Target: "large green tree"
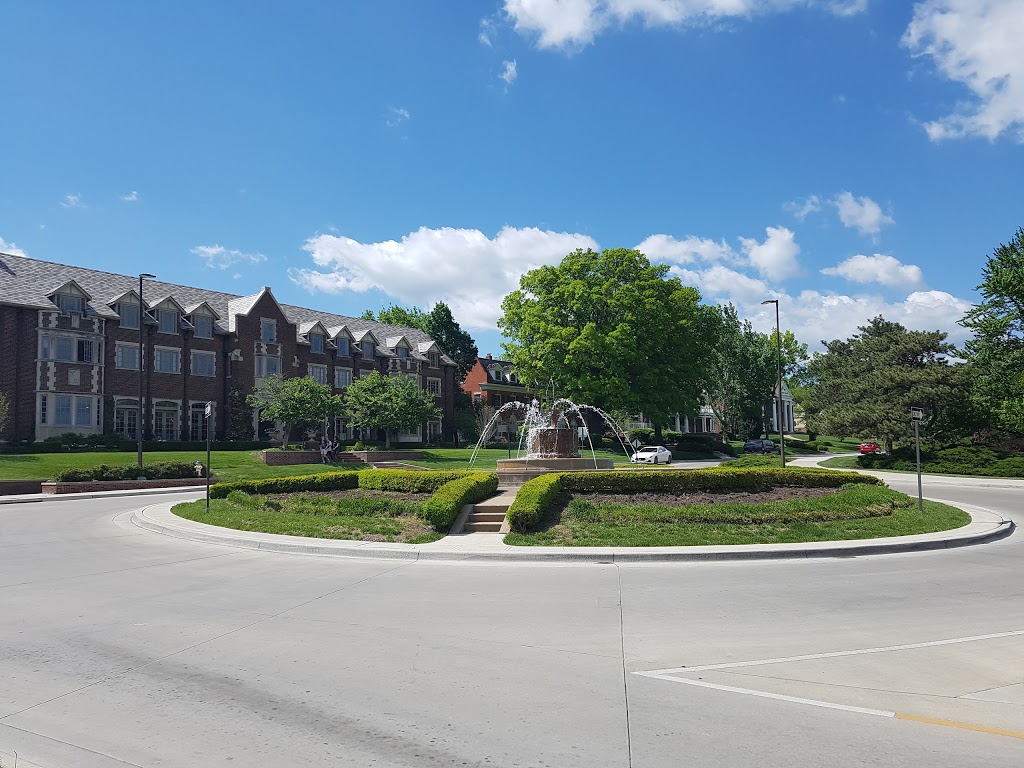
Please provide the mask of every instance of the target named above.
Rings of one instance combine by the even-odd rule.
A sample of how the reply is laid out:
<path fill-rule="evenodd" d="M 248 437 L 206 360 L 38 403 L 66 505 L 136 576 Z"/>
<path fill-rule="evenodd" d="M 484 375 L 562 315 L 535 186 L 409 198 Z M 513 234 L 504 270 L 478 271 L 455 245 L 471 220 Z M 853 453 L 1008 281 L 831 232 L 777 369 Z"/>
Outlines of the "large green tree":
<path fill-rule="evenodd" d="M 960 323 L 974 332 L 974 338 L 966 343 L 966 356 L 973 364 L 972 390 L 977 404 L 993 426 L 1024 434 L 1024 229 L 1019 229 L 1009 243 L 998 246 L 983 268 L 983 282 L 977 289 L 984 299 L 970 311 Z"/>
<path fill-rule="evenodd" d="M 386 446 L 390 447 L 391 435 L 397 431 L 411 431 L 428 421 L 441 419 L 441 411 L 435 404 L 433 395 L 423 390 L 410 378 L 394 376 L 388 377 L 375 370 L 368 376 L 363 376 L 353 381 L 346 390 L 346 413 L 352 426 L 363 428 L 378 429 L 385 431 Z"/>
<path fill-rule="evenodd" d="M 777 381 L 777 354 L 773 338 L 754 331 L 749 321 L 740 321 L 734 305 L 728 304 L 714 309 L 711 315 L 712 330 L 710 347 L 706 364 L 701 370 L 700 384 L 714 413 L 728 435 L 746 438 L 755 436 L 764 428 L 765 404 L 771 397 Z"/>
<path fill-rule="evenodd" d="M 637 250 L 613 249 L 597 253 L 589 249 L 572 252 L 556 266 L 543 266 L 520 277 L 519 289 L 506 296 L 502 303 L 503 315 L 497 323 L 509 341 L 503 345 L 521 381 L 549 384 L 570 398 L 609 410 L 615 409 L 648 415 L 658 431 L 674 412 L 694 412 L 703 401 L 699 374 L 708 357 L 711 308 L 700 306 L 700 292 L 669 276 L 667 265 L 653 265 Z"/>
<path fill-rule="evenodd" d="M 461 385 L 469 371 L 475 365 L 478 354 L 478 348 L 472 336 L 461 327 L 454 317 L 448 305 L 443 302 L 437 302 L 429 312 L 425 313 L 417 307 L 405 308 L 394 305 L 381 309 L 375 318 L 372 311 L 368 310 L 363 314 L 363 318 L 398 326 L 420 329 L 437 342 L 446 355 L 454 360 L 457 366 L 456 377 L 457 383 Z"/>
<path fill-rule="evenodd" d="M 842 436 L 869 437 L 884 440 L 887 451 L 891 451 L 894 441 L 911 435 L 910 407 L 922 407 L 925 412 L 924 433 L 935 440 L 949 435 L 965 405 L 966 391 L 964 371 L 950 363 L 948 356 L 955 353 L 955 348 L 946 341 L 946 333 L 939 331 L 912 331 L 878 316 L 848 339 L 828 342 L 824 353 L 815 354 L 807 367 L 812 382 L 807 389 L 805 405 L 809 427 L 816 432 Z"/>
<path fill-rule="evenodd" d="M 284 425 L 282 441 L 286 446 L 292 428 L 314 425 L 343 414 L 344 403 L 341 397 L 333 394 L 330 387 L 318 383 L 309 377 L 284 378 L 277 376 L 264 378 L 253 394 L 245 398 L 248 405 L 259 410 L 261 419 L 278 422 Z"/>

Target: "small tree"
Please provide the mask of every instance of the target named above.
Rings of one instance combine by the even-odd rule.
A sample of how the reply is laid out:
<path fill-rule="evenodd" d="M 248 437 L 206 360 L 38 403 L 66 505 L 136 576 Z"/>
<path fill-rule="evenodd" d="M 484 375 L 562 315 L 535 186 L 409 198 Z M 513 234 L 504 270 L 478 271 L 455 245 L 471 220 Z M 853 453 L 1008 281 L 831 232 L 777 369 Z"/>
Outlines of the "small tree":
<path fill-rule="evenodd" d="M 0 393 L 0 433 L 2 433 L 6 427 L 10 413 L 10 407 L 9 402 L 4 394 Z"/>
<path fill-rule="evenodd" d="M 263 418 L 284 424 L 282 446 L 285 447 L 292 427 L 303 427 L 321 422 L 325 419 L 343 415 L 344 403 L 341 397 L 333 394 L 327 385 L 318 383 L 309 377 L 282 378 L 277 376 L 265 378 L 255 392 L 245 399 L 250 407 L 259 409 Z"/>
<path fill-rule="evenodd" d="M 352 426 L 384 430 L 386 447 L 390 448 L 391 433 L 397 431 L 410 431 L 427 421 L 439 419 L 442 413 L 434 402 L 434 396 L 420 389 L 411 379 L 404 377 L 387 377 L 376 371 L 368 375 L 355 380 L 347 387 L 345 410 Z"/>
<path fill-rule="evenodd" d="M 231 441 L 252 440 L 253 435 L 252 411 L 246 400 L 246 396 L 237 388 L 233 388 L 228 392 L 226 404 L 226 416 L 224 438 Z"/>

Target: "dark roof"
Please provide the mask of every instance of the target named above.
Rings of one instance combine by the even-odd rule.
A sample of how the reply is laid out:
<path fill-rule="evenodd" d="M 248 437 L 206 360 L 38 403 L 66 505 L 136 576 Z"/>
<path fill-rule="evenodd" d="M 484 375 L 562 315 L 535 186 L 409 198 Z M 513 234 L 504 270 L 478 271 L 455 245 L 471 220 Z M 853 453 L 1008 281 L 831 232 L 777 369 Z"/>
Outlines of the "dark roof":
<path fill-rule="evenodd" d="M 138 291 L 138 277 L 43 261 L 0 252 L 0 304 L 54 310 L 55 306 L 47 297 L 73 279 L 91 298 L 87 305 L 86 314 L 115 319 L 119 316 L 108 305 L 130 290 Z M 221 333 L 234 329 L 234 315 L 249 312 L 265 288 L 251 297 L 151 280 L 146 282 L 144 293 L 147 297 L 172 298 L 183 307 L 194 307 L 205 301 L 219 316 L 216 326 Z M 426 359 L 417 349 L 418 344 L 434 342 L 432 338 L 419 329 L 396 326 L 292 305 L 280 304 L 287 320 L 296 325 L 297 335 L 302 324 L 318 321 L 328 328 L 344 325 L 355 335 L 369 329 L 378 340 L 404 336 L 413 346 L 412 356 Z M 443 363 L 454 365 L 452 358 L 442 355 Z M 385 355 L 389 354 L 387 348 L 379 350 Z"/>

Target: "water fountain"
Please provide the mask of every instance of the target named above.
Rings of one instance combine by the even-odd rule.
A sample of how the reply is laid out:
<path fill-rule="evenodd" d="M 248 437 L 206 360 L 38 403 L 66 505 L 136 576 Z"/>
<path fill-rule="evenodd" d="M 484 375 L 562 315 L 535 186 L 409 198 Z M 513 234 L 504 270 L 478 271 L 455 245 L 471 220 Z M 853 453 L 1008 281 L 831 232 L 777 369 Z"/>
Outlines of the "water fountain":
<path fill-rule="evenodd" d="M 613 469 L 613 459 L 596 457 L 584 413 L 593 413 L 610 426 L 628 456 L 630 451 L 621 431 L 608 414 L 593 405 L 577 404 L 565 398 L 558 398 L 546 409 L 535 399 L 529 404 L 518 402 L 507 403 L 497 410 L 484 429 L 472 454 L 471 465 L 481 447 L 496 433 L 497 425 L 513 416 L 523 424 L 516 450 L 516 457 L 497 460 L 497 471 L 504 484 L 518 485 L 538 475 L 550 472 Z M 583 439 L 589 444 L 589 458 L 583 455 Z"/>

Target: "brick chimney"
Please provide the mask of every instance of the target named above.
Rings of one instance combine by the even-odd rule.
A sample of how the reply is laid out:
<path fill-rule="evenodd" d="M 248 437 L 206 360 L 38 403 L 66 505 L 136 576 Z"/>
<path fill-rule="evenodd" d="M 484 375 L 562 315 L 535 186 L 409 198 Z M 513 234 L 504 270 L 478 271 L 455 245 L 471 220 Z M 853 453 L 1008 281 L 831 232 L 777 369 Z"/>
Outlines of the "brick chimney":
<path fill-rule="evenodd" d="M 489 360 L 493 359 L 491 353 L 487 353 L 485 357 L 485 358 Z"/>

